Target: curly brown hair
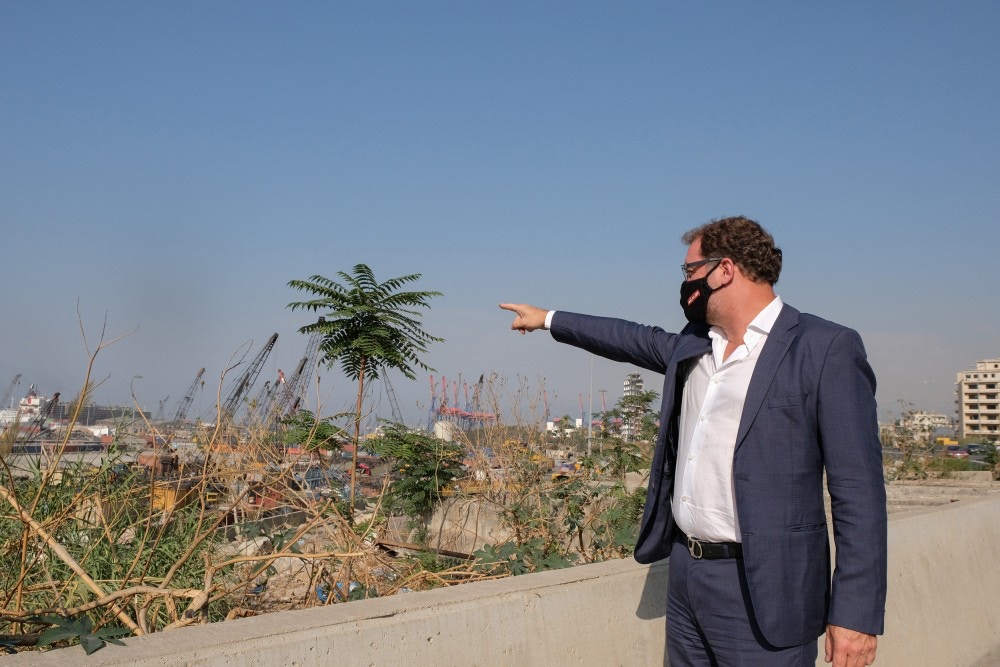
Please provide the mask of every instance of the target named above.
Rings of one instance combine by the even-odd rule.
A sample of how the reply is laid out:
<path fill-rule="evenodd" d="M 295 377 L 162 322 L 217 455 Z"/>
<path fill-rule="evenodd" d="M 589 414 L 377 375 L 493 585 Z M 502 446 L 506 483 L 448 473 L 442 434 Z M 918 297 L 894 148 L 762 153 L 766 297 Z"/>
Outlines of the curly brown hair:
<path fill-rule="evenodd" d="M 742 216 L 737 216 L 715 220 L 688 231 L 682 237 L 682 241 L 689 246 L 696 240 L 701 239 L 701 253 L 706 257 L 729 257 L 747 277 L 756 282 L 765 281 L 771 285 L 777 284 L 782 265 L 782 251 L 775 245 L 773 237 L 757 222 Z"/>

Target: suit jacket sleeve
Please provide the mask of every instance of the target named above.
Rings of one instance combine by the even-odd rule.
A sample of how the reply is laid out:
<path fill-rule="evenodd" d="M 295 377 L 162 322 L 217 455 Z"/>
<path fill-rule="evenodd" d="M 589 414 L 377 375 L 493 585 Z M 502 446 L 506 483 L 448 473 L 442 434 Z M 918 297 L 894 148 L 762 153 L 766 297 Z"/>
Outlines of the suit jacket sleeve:
<path fill-rule="evenodd" d="M 835 563 L 828 617 L 828 623 L 872 634 L 882 634 L 887 582 L 887 531 L 886 500 L 880 442 L 878 436 L 874 376 L 866 358 L 862 342 L 856 332 L 845 328 L 832 339 L 823 365 L 818 387 L 817 416 L 819 434 L 831 500 L 835 547 Z"/>
<path fill-rule="evenodd" d="M 658 327 L 645 325 L 619 319 L 576 314 L 564 311 L 556 311 L 553 317 L 550 331 L 554 339 L 560 342 L 570 344 L 615 361 L 631 363 L 642 368 L 663 374 L 666 370 L 677 334 L 671 334 Z"/>
<path fill-rule="evenodd" d="M 639 563 L 650 563 L 668 557 L 675 529 L 670 506 L 676 445 L 677 423 L 672 417 L 675 406 L 675 394 L 681 363 L 710 351 L 711 345 L 707 333 L 707 326 L 689 325 L 679 334 L 669 333 L 660 328 L 612 318 L 597 317 L 557 311 L 551 321 L 551 332 L 555 340 L 576 346 L 609 359 L 629 363 L 664 375 L 660 412 L 660 426 L 654 448 L 645 507 L 634 555 Z"/>

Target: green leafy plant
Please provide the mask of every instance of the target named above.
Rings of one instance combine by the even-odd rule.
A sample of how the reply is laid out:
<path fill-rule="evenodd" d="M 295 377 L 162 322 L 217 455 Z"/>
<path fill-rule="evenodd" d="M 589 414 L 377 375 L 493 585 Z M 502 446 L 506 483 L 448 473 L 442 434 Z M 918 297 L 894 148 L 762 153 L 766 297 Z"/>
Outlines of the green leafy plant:
<path fill-rule="evenodd" d="M 340 451 L 341 445 L 338 436 L 343 432 L 331 422 L 333 418 L 317 419 L 313 412 L 306 410 L 300 410 L 294 414 L 286 417 L 282 421 L 281 442 L 287 446 L 301 446 L 309 450 L 316 449 L 335 452 Z"/>
<path fill-rule="evenodd" d="M 53 626 L 41 633 L 37 643 L 39 647 L 49 646 L 57 642 L 78 640 L 88 656 L 109 643 L 125 646 L 124 642 L 120 641 L 118 637 L 130 635 L 131 631 L 126 628 L 105 627 L 95 630 L 92 620 L 88 616 L 71 617 L 67 618 L 49 615 L 38 618 L 37 622 L 46 623 Z"/>
<path fill-rule="evenodd" d="M 533 572 L 570 567 L 574 564 L 577 558 L 574 554 L 562 553 L 554 549 L 552 544 L 539 537 L 534 537 L 524 542 L 518 543 L 511 541 L 498 545 L 486 545 L 474 554 L 480 567 L 493 574 L 504 572 L 516 576 Z"/>
<path fill-rule="evenodd" d="M 398 370 L 409 379 L 415 379 L 414 368 L 433 370 L 420 359 L 430 343 L 444 341 L 425 332 L 420 325 L 421 310 L 429 307 L 429 300 L 442 294 L 435 291 L 399 291 L 407 284 L 419 280 L 420 274 L 404 275 L 379 283 L 368 265 L 356 264 L 352 274 L 336 273 L 344 284 L 317 274 L 306 280 L 292 280 L 287 284 L 295 290 L 312 293 L 316 298 L 287 304 L 290 309 L 325 313 L 321 320 L 299 328 L 300 332 L 310 334 L 317 332 L 323 335 L 319 348 L 326 364 L 331 367 L 339 362 L 344 373 L 358 383 L 354 428 L 351 478 L 350 507 L 354 508 L 357 460 L 365 382 L 377 378 L 388 369 Z"/>
<path fill-rule="evenodd" d="M 386 502 L 390 512 L 396 512 L 410 516 L 418 523 L 425 521 L 440 501 L 443 493 L 462 472 L 462 459 L 464 451 L 461 446 L 436 438 L 425 433 L 411 430 L 400 424 L 384 423 L 382 434 L 370 441 L 370 445 L 377 454 L 392 460 L 398 478 L 391 484 Z"/>

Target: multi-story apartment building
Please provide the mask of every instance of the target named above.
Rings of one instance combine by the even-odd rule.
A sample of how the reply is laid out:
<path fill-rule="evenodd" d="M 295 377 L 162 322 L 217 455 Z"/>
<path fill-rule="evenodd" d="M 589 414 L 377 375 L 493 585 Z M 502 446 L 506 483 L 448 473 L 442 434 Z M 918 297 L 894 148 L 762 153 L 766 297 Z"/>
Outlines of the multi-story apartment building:
<path fill-rule="evenodd" d="M 632 441 L 637 437 L 639 432 L 641 415 L 639 414 L 623 415 L 622 434 L 622 438 L 627 441 Z M 637 373 L 631 373 L 625 376 L 623 384 L 623 397 L 637 396 L 643 392 L 643 379 L 641 375 Z"/>
<path fill-rule="evenodd" d="M 981 436 L 993 439 L 1000 437 L 1000 359 L 988 359 L 976 362 L 975 368 L 957 373 L 956 386 L 956 401 L 960 434 L 962 438 Z"/>

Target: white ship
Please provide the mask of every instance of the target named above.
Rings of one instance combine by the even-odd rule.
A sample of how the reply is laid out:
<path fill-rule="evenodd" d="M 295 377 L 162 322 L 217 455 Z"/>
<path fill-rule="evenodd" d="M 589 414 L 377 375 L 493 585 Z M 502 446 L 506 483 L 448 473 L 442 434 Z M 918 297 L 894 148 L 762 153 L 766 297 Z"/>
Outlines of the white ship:
<path fill-rule="evenodd" d="M 17 407 L 7 408 L 0 410 L 0 429 L 4 429 L 17 422 L 22 428 L 32 424 L 39 425 L 46 415 L 49 405 L 53 402 L 37 393 L 35 385 L 31 385 L 29 391 L 20 401 Z M 57 400 L 58 394 L 53 399 Z"/>

